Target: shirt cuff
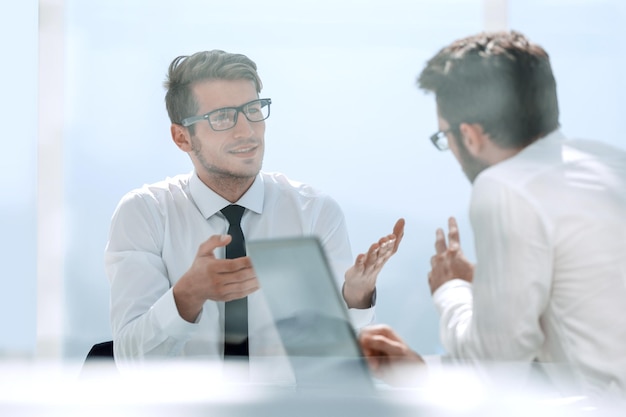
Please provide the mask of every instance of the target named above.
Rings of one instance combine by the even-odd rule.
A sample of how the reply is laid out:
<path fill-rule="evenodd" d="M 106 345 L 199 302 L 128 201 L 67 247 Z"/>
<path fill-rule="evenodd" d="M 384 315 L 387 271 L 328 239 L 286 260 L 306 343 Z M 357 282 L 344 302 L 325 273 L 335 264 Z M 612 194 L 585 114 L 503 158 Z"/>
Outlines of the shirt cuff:
<path fill-rule="evenodd" d="M 373 323 L 375 316 L 375 307 L 371 307 L 366 309 L 358 309 L 352 308 L 348 309 L 349 318 L 354 328 L 358 330 L 359 329 Z"/>
<path fill-rule="evenodd" d="M 180 315 L 176 306 L 173 294 L 173 290 L 171 287 L 151 308 L 155 318 L 157 326 L 168 336 L 177 339 L 188 339 L 200 327 L 197 323 L 201 318 L 202 310 L 198 316 L 196 323 L 191 323 L 183 319 Z"/>
<path fill-rule="evenodd" d="M 440 315 L 452 301 L 454 303 L 465 302 L 471 302 L 472 298 L 472 284 L 466 280 L 458 279 L 453 279 L 446 282 L 439 287 L 432 295 L 433 302 Z"/>

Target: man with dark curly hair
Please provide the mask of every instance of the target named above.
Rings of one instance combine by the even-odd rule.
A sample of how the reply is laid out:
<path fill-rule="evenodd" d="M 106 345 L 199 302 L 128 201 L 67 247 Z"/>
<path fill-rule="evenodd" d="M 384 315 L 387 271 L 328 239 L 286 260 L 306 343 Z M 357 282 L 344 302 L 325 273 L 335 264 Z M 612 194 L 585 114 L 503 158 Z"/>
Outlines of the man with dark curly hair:
<path fill-rule="evenodd" d="M 537 362 L 554 383 L 594 395 L 626 394 L 626 151 L 596 141 L 567 139 L 560 130 L 556 84 L 547 52 L 519 32 L 482 33 L 452 42 L 429 60 L 417 80 L 420 88 L 436 96 L 439 131 L 429 138 L 438 150 L 450 150 L 473 185 L 469 212 L 475 240 L 476 264 L 470 263 L 463 255 L 456 220 L 450 217 L 447 236 L 441 228 L 436 231 L 435 249 L 428 280 L 433 299 L 440 316 L 440 337 L 449 356 L 470 361 Z M 390 328 L 380 326 L 363 332 L 360 338 L 375 369 L 401 358 L 403 362 L 422 362 Z"/>

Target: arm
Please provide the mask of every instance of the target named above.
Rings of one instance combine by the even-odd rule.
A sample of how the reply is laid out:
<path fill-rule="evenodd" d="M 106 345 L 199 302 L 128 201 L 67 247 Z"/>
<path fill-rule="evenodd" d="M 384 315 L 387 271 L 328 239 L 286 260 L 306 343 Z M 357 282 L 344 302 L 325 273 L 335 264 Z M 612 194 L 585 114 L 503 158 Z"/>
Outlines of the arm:
<path fill-rule="evenodd" d="M 494 181 L 482 181 L 480 185 L 475 184 L 472 203 L 471 218 L 475 234 L 477 263 L 472 278 L 468 279 L 468 269 L 456 269 L 452 267 L 454 258 L 461 253 L 453 238 L 449 245 L 454 249 L 442 247 L 440 231 L 437 240 L 437 250 L 431 274 L 435 282 L 441 281 L 440 287 L 433 286 L 433 299 L 441 316 L 440 329 L 442 343 L 452 356 L 465 358 L 516 361 L 529 361 L 535 358 L 538 350 L 543 342 L 543 333 L 540 326 L 540 317 L 547 305 L 551 282 L 552 255 L 546 226 L 533 202 Z M 447 278 L 440 279 L 436 276 L 444 274 Z"/>
<path fill-rule="evenodd" d="M 130 193 L 120 202 L 112 219 L 108 244 L 105 253 L 105 268 L 111 284 L 111 320 L 116 360 L 120 363 L 134 363 L 148 357 L 169 357 L 181 355 L 187 341 L 196 336 L 199 330 L 198 317 L 207 299 L 224 300 L 234 298 L 253 290 L 258 287 L 251 268 L 249 258 L 228 259 L 216 259 L 213 255 L 213 250 L 228 243 L 230 238 L 219 235 L 210 238 L 201 244 L 195 257 L 184 248 L 175 256 L 179 265 L 191 265 L 180 278 L 169 276 L 173 265 L 168 265 L 162 256 L 164 244 L 167 239 L 165 231 L 166 222 L 163 208 L 151 195 L 142 193 Z M 243 281 L 238 284 L 232 281 Z"/>
<path fill-rule="evenodd" d="M 105 269 L 111 285 L 110 305 L 111 309 L 111 322 L 116 359 L 120 361 L 140 360 L 148 354 L 163 355 L 175 354 L 180 348 L 180 342 L 193 332 L 192 325 L 187 326 L 182 318 L 176 327 L 159 319 L 176 311 L 166 267 L 160 255 L 163 246 L 164 222 L 154 208 L 156 203 L 142 194 L 131 192 L 124 197 L 116 209 L 111 222 L 108 241 L 105 252 Z"/>
<path fill-rule="evenodd" d="M 317 214 L 313 233 L 320 238 L 331 263 L 340 289 L 348 307 L 352 323 L 355 327 L 359 328 L 371 323 L 374 317 L 373 297 L 375 293 L 375 288 L 377 275 L 391 255 L 397 250 L 404 232 L 404 219 L 399 219 L 394 228 L 394 234 L 384 237 L 370 247 L 368 253 L 357 256 L 357 261 L 353 264 L 351 247 L 344 216 L 338 203 L 326 195 L 317 206 Z M 383 251 L 379 250 L 381 244 L 385 244 Z"/>

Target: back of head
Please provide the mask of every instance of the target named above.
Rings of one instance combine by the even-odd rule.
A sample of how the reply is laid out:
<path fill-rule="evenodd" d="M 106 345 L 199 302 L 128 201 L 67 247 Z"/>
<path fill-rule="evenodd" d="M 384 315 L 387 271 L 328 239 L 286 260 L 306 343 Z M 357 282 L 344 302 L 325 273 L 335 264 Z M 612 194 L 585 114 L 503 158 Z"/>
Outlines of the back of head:
<path fill-rule="evenodd" d="M 258 74 L 256 64 L 245 55 L 229 53 L 219 50 L 197 52 L 189 56 L 180 56 L 174 59 L 170 65 L 164 85 L 167 91 L 165 98 L 167 111 L 171 122 L 178 124 L 185 118 L 196 114 L 198 110 L 198 105 L 192 92 L 193 83 L 214 79 L 227 80 L 251 80 L 255 85 L 258 94 L 262 88 L 262 83 Z"/>
<path fill-rule="evenodd" d="M 440 116 L 454 129 L 461 123 L 480 124 L 493 142 L 504 148 L 522 148 L 559 127 L 559 113 L 555 81 L 547 52 L 538 45 L 531 43 L 521 32 L 502 32 L 482 33 L 458 40 L 441 50 L 428 62 L 418 79 L 419 88 L 435 93 Z"/>

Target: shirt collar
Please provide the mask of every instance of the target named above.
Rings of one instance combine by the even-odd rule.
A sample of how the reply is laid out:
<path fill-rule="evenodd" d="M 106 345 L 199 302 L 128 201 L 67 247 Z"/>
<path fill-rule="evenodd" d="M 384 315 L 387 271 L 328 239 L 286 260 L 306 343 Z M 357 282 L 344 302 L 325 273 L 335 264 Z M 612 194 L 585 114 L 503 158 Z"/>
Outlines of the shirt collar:
<path fill-rule="evenodd" d="M 555 142 L 562 142 L 566 140 L 567 139 L 565 135 L 558 129 L 556 129 L 544 137 L 535 142 L 536 143 L 542 140 L 546 141 Z"/>
<path fill-rule="evenodd" d="M 564 134 L 558 129 L 557 129 L 541 138 L 540 138 L 524 148 L 518 154 L 513 157 L 522 158 L 527 156 L 525 155 L 531 155 L 532 158 L 536 158 L 536 152 L 540 155 L 543 153 L 547 152 L 547 149 L 558 149 L 554 146 L 567 140 Z"/>
<path fill-rule="evenodd" d="M 191 196 L 199 210 L 205 218 L 209 218 L 231 203 L 213 191 L 200 180 L 195 170 L 191 175 L 189 187 Z M 259 214 L 263 212 L 264 192 L 263 178 L 259 172 L 251 186 L 246 192 L 235 204 L 241 205 L 247 209 Z"/>

